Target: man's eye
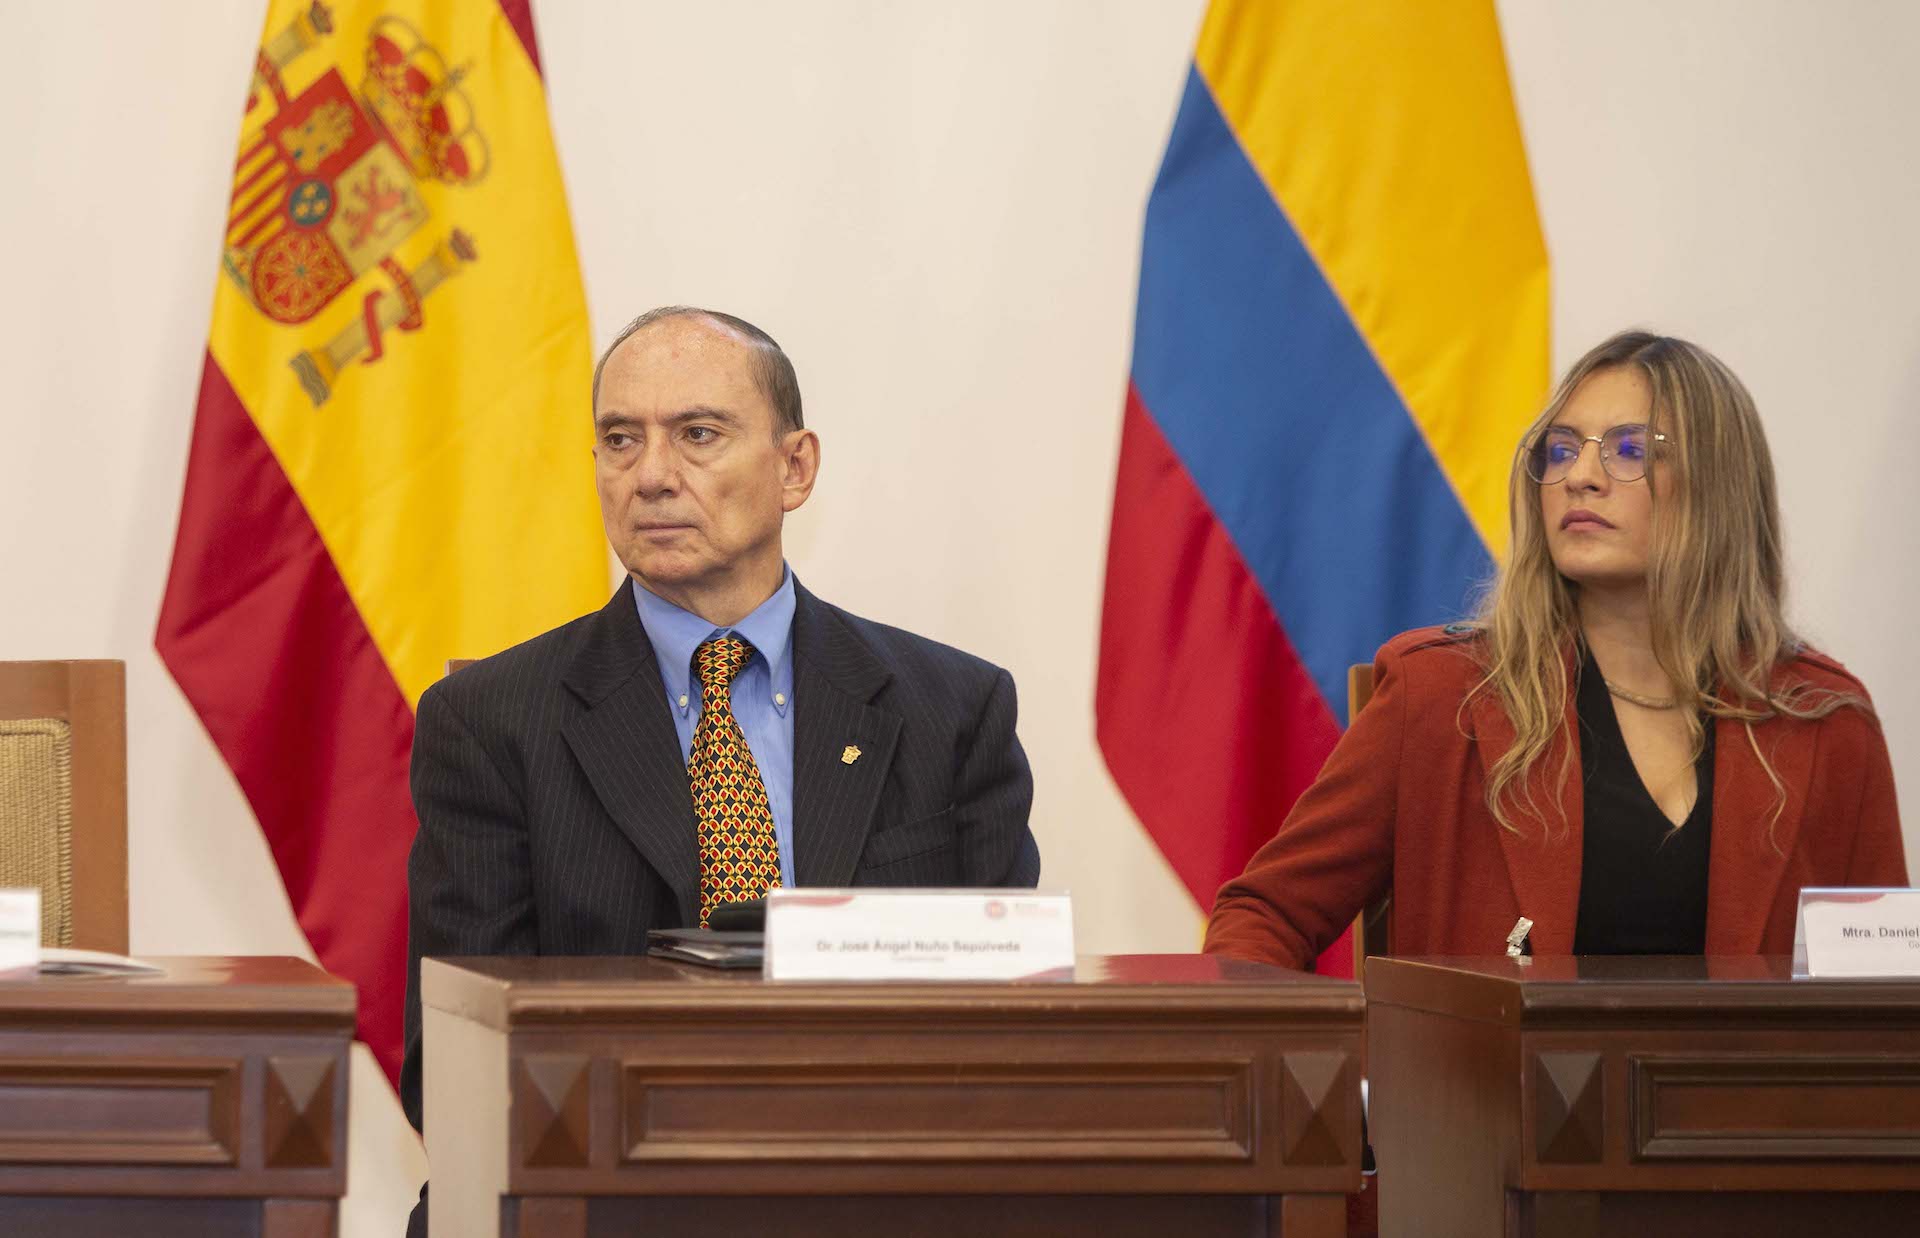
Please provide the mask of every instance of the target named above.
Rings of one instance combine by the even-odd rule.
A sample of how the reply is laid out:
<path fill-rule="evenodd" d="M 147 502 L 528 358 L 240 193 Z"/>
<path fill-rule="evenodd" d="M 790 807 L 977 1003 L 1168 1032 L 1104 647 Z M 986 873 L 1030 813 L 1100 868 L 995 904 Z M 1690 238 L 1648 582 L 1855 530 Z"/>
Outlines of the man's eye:
<path fill-rule="evenodd" d="M 712 442 L 717 436 L 717 432 L 712 427 L 701 425 L 695 425 L 687 428 L 686 433 L 691 442 L 699 444 Z"/>
<path fill-rule="evenodd" d="M 632 442 L 631 436 L 620 432 L 610 432 L 603 437 L 604 444 L 610 448 L 617 450 L 623 449 Z"/>

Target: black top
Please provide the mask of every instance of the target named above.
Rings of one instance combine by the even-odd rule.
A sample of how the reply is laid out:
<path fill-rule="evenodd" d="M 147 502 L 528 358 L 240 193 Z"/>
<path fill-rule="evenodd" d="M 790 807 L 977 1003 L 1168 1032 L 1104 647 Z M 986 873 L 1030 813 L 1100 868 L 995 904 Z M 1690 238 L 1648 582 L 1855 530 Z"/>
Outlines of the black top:
<path fill-rule="evenodd" d="M 1705 942 L 1714 752 L 1713 719 L 1706 717 L 1706 743 L 1696 763 L 1698 797 L 1686 821 L 1676 829 L 1648 793 L 1627 750 L 1611 698 L 1591 653 L 1583 649 L 1576 699 L 1584 793 L 1583 864 L 1574 950 L 1576 954 L 1702 954 Z"/>

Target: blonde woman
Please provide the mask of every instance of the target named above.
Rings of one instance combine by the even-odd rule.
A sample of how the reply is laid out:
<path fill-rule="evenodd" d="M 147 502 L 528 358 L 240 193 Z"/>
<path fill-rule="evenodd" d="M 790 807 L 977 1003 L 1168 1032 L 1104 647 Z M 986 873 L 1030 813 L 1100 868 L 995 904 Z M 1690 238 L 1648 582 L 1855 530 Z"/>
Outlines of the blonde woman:
<path fill-rule="evenodd" d="M 1703 348 L 1675 339 L 1628 331 L 1603 342 L 1575 365 L 1523 442 L 1512 471 L 1512 552 L 1476 623 L 1403 633 L 1378 652 L 1373 697 L 1274 837 L 1219 894 L 1207 932 L 1208 951 L 1305 968 L 1366 905 L 1392 892 L 1396 953 L 1498 954 L 1519 916 L 1531 918 L 1533 953 L 1790 953 L 1800 887 L 1907 884 L 1889 756 L 1865 688 L 1837 662 L 1803 645 L 1784 622 L 1781 535 L 1772 464 L 1751 398 L 1736 376 Z"/>

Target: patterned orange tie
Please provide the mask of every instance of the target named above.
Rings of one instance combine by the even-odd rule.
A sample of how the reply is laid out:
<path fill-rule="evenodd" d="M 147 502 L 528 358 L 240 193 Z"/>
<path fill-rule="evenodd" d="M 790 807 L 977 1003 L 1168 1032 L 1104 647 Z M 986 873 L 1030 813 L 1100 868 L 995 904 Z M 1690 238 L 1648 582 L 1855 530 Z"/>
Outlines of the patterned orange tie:
<path fill-rule="evenodd" d="M 781 883 L 777 840 L 767 793 L 758 766 L 730 706 L 730 684 L 753 652 L 752 646 L 735 635 L 708 641 L 697 648 L 693 662 L 703 689 L 702 711 L 694 729 L 688 768 L 696 815 L 700 862 L 699 926 L 707 927 L 712 908 L 721 903 L 759 898 Z"/>

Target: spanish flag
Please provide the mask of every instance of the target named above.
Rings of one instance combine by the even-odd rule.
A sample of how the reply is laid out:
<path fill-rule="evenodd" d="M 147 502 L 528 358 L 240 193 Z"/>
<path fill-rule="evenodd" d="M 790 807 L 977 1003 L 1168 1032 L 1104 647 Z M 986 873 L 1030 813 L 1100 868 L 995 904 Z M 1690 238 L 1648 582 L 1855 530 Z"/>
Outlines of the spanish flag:
<path fill-rule="evenodd" d="M 1542 403 L 1548 383 L 1548 264 L 1491 0 L 1213 0 L 1146 215 L 1132 359 L 1108 557 L 1096 706 L 1098 738 L 1118 786 L 1202 909 L 1268 838 L 1324 762 L 1345 723 L 1345 672 L 1400 630 L 1460 618 L 1505 546 L 1505 479 L 1518 436 Z"/>
<path fill-rule="evenodd" d="M 590 462 L 590 333 L 527 0 L 272 0 L 246 100 L 172 567 L 155 637 L 158 650 L 239 781 L 265 833 L 302 928 L 323 966 L 359 986 L 360 1034 L 392 1077 L 399 1069 L 406 935 L 405 859 L 416 827 L 406 780 L 416 702 L 452 658 L 487 655 L 600 605 L 609 585 Z"/>

